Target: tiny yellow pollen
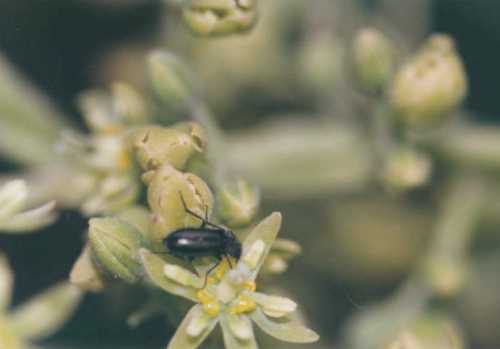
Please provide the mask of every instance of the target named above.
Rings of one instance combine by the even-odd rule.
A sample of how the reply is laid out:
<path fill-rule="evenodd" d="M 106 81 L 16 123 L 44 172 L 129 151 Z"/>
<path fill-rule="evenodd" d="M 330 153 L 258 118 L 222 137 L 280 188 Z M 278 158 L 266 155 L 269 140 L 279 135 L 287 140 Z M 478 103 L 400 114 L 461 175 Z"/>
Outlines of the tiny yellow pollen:
<path fill-rule="evenodd" d="M 254 311 L 256 309 L 256 305 L 255 301 L 254 301 L 248 297 L 244 296 L 240 296 L 238 299 L 237 303 L 233 305 L 230 309 L 230 313 L 235 314 L 246 313 Z"/>
<path fill-rule="evenodd" d="M 212 285 L 216 283 L 217 281 L 217 279 L 211 276 L 210 275 L 207 279 L 207 285 Z"/>
<path fill-rule="evenodd" d="M 215 301 L 216 297 L 205 289 L 202 289 L 196 293 L 196 295 L 199 301 L 203 304 L 213 302 Z"/>
<path fill-rule="evenodd" d="M 214 301 L 213 302 L 205 303 L 202 304 L 203 308 L 203 309 L 209 316 L 213 317 L 217 316 L 220 312 L 220 306 L 218 302 Z"/>
<path fill-rule="evenodd" d="M 230 268 L 230 267 L 226 259 L 224 259 L 219 265 L 213 273 L 218 280 L 221 280 L 226 273 Z"/>

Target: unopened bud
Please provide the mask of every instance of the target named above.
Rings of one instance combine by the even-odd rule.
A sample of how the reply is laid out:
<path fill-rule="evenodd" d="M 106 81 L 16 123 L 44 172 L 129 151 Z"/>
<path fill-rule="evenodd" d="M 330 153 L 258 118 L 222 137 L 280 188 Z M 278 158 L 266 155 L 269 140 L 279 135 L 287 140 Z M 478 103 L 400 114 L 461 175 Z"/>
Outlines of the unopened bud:
<path fill-rule="evenodd" d="M 428 42 L 418 53 L 397 72 L 390 89 L 390 101 L 397 115 L 402 122 L 413 127 L 426 126 L 442 120 L 462 102 L 467 93 L 467 80 L 465 70 L 461 59 L 454 46 L 452 39 L 443 35 L 435 35 L 430 38 Z"/>
<path fill-rule="evenodd" d="M 137 160 L 142 168 L 146 171 L 154 170 L 163 165 L 170 165 L 180 170 L 185 169 L 192 157 L 203 152 L 206 147 L 206 139 L 202 128 L 197 123 L 184 123 L 172 128 L 167 128 L 155 126 L 151 126 L 145 127 L 135 132 L 132 137 L 132 142 L 135 152 Z"/>
<path fill-rule="evenodd" d="M 194 94 L 194 79 L 186 66 L 174 55 L 166 51 L 161 51 L 157 50 L 149 55 L 148 62 L 150 80 L 155 93 L 164 102 L 164 106 L 175 111 L 187 109 L 191 102 Z"/>
<path fill-rule="evenodd" d="M 257 189 L 245 181 L 243 180 L 238 180 L 237 182 L 224 185 L 218 194 L 219 213 L 221 218 L 225 221 L 228 226 L 236 228 L 250 224 L 257 212 L 259 201 L 259 194 Z"/>
<path fill-rule="evenodd" d="M 153 213 L 152 220 L 152 235 L 150 238 L 155 242 L 160 242 L 171 232 L 182 227 L 201 225 L 201 221 L 191 214 L 187 212 L 186 208 L 192 211 L 203 218 L 209 217 L 213 207 L 213 196 L 207 184 L 200 178 L 195 175 L 188 173 L 182 173 L 171 166 L 165 165 L 154 172 L 148 187 L 148 203 Z"/>
<path fill-rule="evenodd" d="M 372 28 L 363 28 L 355 36 L 352 48 L 353 70 L 354 76 L 359 86 L 364 90 L 371 93 L 380 93 L 392 77 L 395 68 L 397 57 L 397 52 L 395 47 L 391 41 L 381 32 Z"/>
<path fill-rule="evenodd" d="M 118 219 L 112 218 L 92 218 L 89 223 L 89 242 L 97 262 L 101 265 L 114 276 L 131 283 L 136 282 L 141 273 L 141 266 L 138 255 L 138 250 L 141 246 L 141 236 L 139 232 L 130 225 Z"/>
<path fill-rule="evenodd" d="M 207 36 L 227 35 L 246 31 L 252 28 L 255 24 L 257 20 L 257 0 L 192 0 L 185 8 L 183 12 L 185 21 L 193 32 L 200 35 Z"/>

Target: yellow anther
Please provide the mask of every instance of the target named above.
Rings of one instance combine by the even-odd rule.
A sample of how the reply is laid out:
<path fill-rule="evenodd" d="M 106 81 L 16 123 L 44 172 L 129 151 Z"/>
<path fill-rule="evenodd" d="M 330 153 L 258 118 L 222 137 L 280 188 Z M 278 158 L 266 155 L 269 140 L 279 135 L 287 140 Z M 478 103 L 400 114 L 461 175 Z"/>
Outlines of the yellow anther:
<path fill-rule="evenodd" d="M 218 280 L 221 280 L 226 273 L 230 268 L 230 266 L 227 260 L 228 259 L 224 259 L 219 265 L 213 273 Z M 237 262 L 232 260 L 234 259 L 231 259 L 232 266 L 233 264 Z M 230 258 L 232 257 L 227 257 Z"/>
<path fill-rule="evenodd" d="M 216 298 L 213 294 L 204 289 L 197 291 L 196 295 L 199 301 L 203 304 L 213 302 L 217 299 Z"/>
<path fill-rule="evenodd" d="M 256 289 L 256 283 L 253 281 L 245 281 L 243 284 L 243 288 L 244 288 L 252 292 L 254 292 Z"/>
<path fill-rule="evenodd" d="M 207 285 L 212 285 L 216 283 L 217 283 L 217 279 L 211 276 L 207 277 Z"/>
<path fill-rule="evenodd" d="M 256 309 L 256 305 L 255 301 L 254 301 L 248 297 L 244 296 L 240 296 L 237 302 L 229 309 L 230 313 L 235 314 L 246 313 L 254 311 Z"/>
<path fill-rule="evenodd" d="M 205 303 L 202 304 L 203 309 L 205 312 L 207 314 L 212 317 L 213 317 L 217 316 L 220 312 L 220 306 L 218 302 L 214 301 L 213 302 Z"/>

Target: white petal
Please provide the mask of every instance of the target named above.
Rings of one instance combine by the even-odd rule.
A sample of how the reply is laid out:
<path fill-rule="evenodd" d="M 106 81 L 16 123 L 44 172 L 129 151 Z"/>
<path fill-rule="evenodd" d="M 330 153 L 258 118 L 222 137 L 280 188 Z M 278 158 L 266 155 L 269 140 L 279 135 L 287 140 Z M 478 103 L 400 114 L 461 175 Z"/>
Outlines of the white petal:
<path fill-rule="evenodd" d="M 180 266 L 166 263 L 163 270 L 165 275 L 166 276 L 173 281 L 188 287 L 201 288 L 203 285 L 202 280 L 196 275 Z"/>
<path fill-rule="evenodd" d="M 251 280 L 255 279 L 263 263 L 265 258 L 269 252 L 274 241 L 275 241 L 281 225 L 281 214 L 275 212 L 266 218 L 253 229 L 244 241 L 243 246 L 242 260 L 248 259 L 250 263 L 256 265 L 250 270 L 252 271 Z M 255 263 L 252 263 L 257 256 L 259 260 Z M 263 251 L 262 248 L 262 242 L 264 245 Z M 251 257 L 253 253 L 255 257 Z M 257 241 L 263 241 L 260 243 Z M 250 253 L 250 256 L 246 256 Z"/>
<path fill-rule="evenodd" d="M 249 326 L 251 333 L 248 339 L 244 340 L 238 339 L 233 333 L 229 324 L 229 321 L 226 316 L 221 316 L 221 327 L 222 327 L 225 349 L 256 349 L 258 348 L 253 331 L 251 324 Z M 244 321 L 251 322 L 245 315 Z"/>
<path fill-rule="evenodd" d="M 274 317 L 281 317 L 286 315 L 296 310 L 297 306 L 295 302 L 290 299 L 284 297 L 272 296 L 256 292 L 247 292 L 245 294 L 252 299 L 261 306 L 263 311 L 269 316 Z"/>
<path fill-rule="evenodd" d="M 50 202 L 46 204 L 34 209 L 16 214 L 7 221 L 1 224 L 1 228 L 9 232 L 19 233 L 32 231 L 47 225 L 51 223 L 56 219 L 56 215 L 54 214 L 53 210 L 55 206 L 55 202 Z"/>
<path fill-rule="evenodd" d="M 15 180 L 8 182 L 0 188 L 0 221 L 4 221 L 22 209 L 28 194 L 28 190 L 26 184 L 23 180 Z"/>
<path fill-rule="evenodd" d="M 226 314 L 227 321 L 229 328 L 237 339 L 245 341 L 250 340 L 253 336 L 253 331 L 251 322 L 245 315 L 231 314 Z"/>
<path fill-rule="evenodd" d="M 162 258 L 150 252 L 146 249 L 142 248 L 139 252 L 142 264 L 149 278 L 152 282 L 166 291 L 173 294 L 187 298 L 197 303 L 198 301 L 196 294 L 196 289 L 191 287 L 187 287 L 173 281 L 167 277 L 164 272 L 164 267 L 166 263 Z"/>
<path fill-rule="evenodd" d="M 176 333 L 169 343 L 166 349 L 195 349 L 204 341 L 207 336 L 211 333 L 218 321 L 218 317 L 210 318 L 209 322 L 201 333 L 197 336 L 192 336 L 188 333 L 188 329 L 193 321 L 198 321 L 195 319 L 205 315 L 201 305 L 195 305 L 188 313 L 177 329 Z"/>
<path fill-rule="evenodd" d="M 319 338 L 318 334 L 311 330 L 297 323 L 293 322 L 278 323 L 267 318 L 261 310 L 258 307 L 250 316 L 255 323 L 267 334 L 283 341 L 295 343 L 311 343 L 317 341 Z"/>

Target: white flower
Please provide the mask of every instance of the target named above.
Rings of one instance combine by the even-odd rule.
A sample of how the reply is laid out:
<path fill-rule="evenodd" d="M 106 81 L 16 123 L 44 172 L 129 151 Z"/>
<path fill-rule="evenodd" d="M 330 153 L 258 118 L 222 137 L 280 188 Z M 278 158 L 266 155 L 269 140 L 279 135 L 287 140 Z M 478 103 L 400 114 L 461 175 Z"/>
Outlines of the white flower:
<path fill-rule="evenodd" d="M 242 256 L 234 268 L 230 269 L 227 260 L 221 263 L 208 279 L 207 285 L 203 288 L 204 280 L 185 268 L 169 262 L 145 249 L 141 249 L 140 253 L 143 265 L 151 281 L 168 292 L 191 300 L 197 304 L 190 310 L 178 328 L 167 349 L 196 349 L 219 323 L 222 329 L 226 349 L 245 348 L 257 348 L 252 321 L 266 333 L 283 341 L 299 343 L 308 343 L 318 340 L 318 335 L 313 331 L 289 320 L 288 315 L 296 310 L 297 304 L 288 298 L 267 295 L 256 291 L 255 280 L 268 254 L 280 228 L 281 218 L 280 213 L 273 213 L 252 230 L 244 242 Z M 206 272 L 207 263 L 195 266 L 201 276 Z M 279 322 L 270 318 L 280 318 Z"/>

